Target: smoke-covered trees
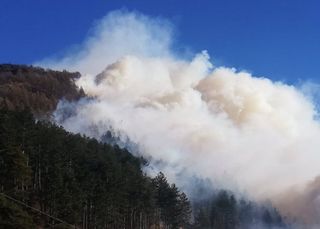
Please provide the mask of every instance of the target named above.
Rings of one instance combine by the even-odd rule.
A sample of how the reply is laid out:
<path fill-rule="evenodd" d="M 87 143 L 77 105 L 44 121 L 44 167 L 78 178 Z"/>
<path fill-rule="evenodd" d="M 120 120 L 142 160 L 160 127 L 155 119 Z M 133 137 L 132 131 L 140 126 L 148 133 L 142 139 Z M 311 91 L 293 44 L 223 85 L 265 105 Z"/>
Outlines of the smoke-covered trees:
<path fill-rule="evenodd" d="M 135 157 L 127 151 L 116 146 L 118 139 L 114 139 L 111 133 L 107 133 L 102 140 L 111 144 L 104 144 L 84 136 L 68 133 L 60 127 L 44 121 L 35 121 L 31 113 L 23 108 L 29 108 L 35 115 L 44 114 L 53 110 L 59 99 L 64 98 L 71 100 L 80 98 L 84 93 L 76 88 L 73 81 L 78 77 L 78 73 L 59 72 L 24 66 L 8 65 L 0 65 L 0 107 L 5 108 L 0 110 L 0 193 L 4 193 L 25 204 L 41 211 L 42 213 L 37 212 L 25 206 L 16 203 L 0 194 L 0 228 L 30 228 L 52 226 L 56 228 L 69 228 L 70 226 L 80 228 L 91 228 L 158 229 L 191 228 L 204 229 L 208 228 L 221 229 L 246 229 L 250 226 L 261 225 L 268 227 L 283 225 L 282 218 L 274 208 L 261 206 L 245 200 L 238 200 L 231 192 L 223 191 L 217 193 L 199 203 L 194 203 L 193 211 L 194 221 L 190 220 L 191 216 L 191 210 L 190 203 L 185 193 L 181 192 L 174 184 L 169 184 L 164 174 L 160 173 L 154 178 L 147 177 L 140 169 L 145 160 Z"/>
<path fill-rule="evenodd" d="M 259 228 L 263 225 L 263 228 L 284 228 L 285 224 L 280 214 L 271 206 L 260 205 L 243 199 L 237 200 L 231 192 L 225 190 L 221 190 L 210 198 L 203 202 L 197 203 L 194 205 L 195 221 L 195 227 L 201 229 L 236 229 Z"/>
<path fill-rule="evenodd" d="M 18 111 L 0 110 L 0 191 L 29 206 L 41 210 L 42 215 L 24 206 L 18 205 L 2 196 L 0 200 L 0 226 L 4 225 L 8 228 L 16 222 L 26 224 L 26 228 L 36 225 L 43 227 L 59 223 L 61 228 L 67 228 L 71 225 L 81 228 L 166 228 L 171 229 L 183 227 L 184 228 L 245 229 L 255 225 L 262 225 L 269 227 L 283 225 L 283 220 L 279 214 L 274 208 L 261 206 L 245 200 L 237 200 L 231 192 L 221 191 L 199 203 L 194 203 L 194 222 L 190 222 L 191 214 L 190 203 L 186 195 L 173 184 L 169 184 L 163 173 L 159 173 L 155 178 L 149 178 L 141 171 L 142 160 L 115 145 L 102 144 L 95 140 L 79 135 L 72 134 L 53 124 L 42 121 L 35 121 L 29 111 Z M 48 216 L 57 217 L 61 222 Z"/>
<path fill-rule="evenodd" d="M 71 225 L 81 228 L 147 228 L 163 226 L 167 228 L 177 228 L 187 225 L 190 219 L 190 204 L 185 194 L 180 191 L 174 184 L 169 184 L 162 173 L 152 179 L 143 174 L 141 167 L 141 159 L 118 147 L 100 143 L 96 140 L 69 133 L 59 127 L 47 122 L 35 121 L 29 111 L 16 111 L 0 110 L 0 186 L 1 192 L 32 207 L 41 210 L 43 215 L 23 206 L 18 206 L 7 199 L 0 198 L 0 210 L 8 212 L 10 218 L 0 222 L 4 225 L 23 220 L 31 225 L 35 224 L 43 227 L 59 223 L 60 227 L 65 228 Z M 47 216 L 45 214 L 61 219 L 63 223 Z M 6 216 L 0 212 L 2 217 Z"/>

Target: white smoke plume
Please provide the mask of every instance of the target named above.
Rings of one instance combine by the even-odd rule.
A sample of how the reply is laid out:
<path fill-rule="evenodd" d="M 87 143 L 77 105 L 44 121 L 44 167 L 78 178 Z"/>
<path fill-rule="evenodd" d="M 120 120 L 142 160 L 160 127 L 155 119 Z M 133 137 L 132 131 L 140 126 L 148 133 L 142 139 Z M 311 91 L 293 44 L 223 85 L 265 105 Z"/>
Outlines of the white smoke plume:
<path fill-rule="evenodd" d="M 172 26 L 168 20 L 153 18 L 152 20 L 144 15 L 136 13 L 131 13 L 123 10 L 121 11 L 115 11 L 110 13 L 101 20 L 96 22 L 90 31 L 87 39 L 80 45 L 73 47 L 63 58 L 47 58 L 35 64 L 56 69 L 66 69 L 72 71 L 80 71 L 80 72 L 94 75 L 100 73 L 107 65 L 116 61 L 120 58 L 126 55 L 135 55 L 148 57 L 153 56 L 166 56 L 170 55 L 170 49 L 172 34 Z"/>
<path fill-rule="evenodd" d="M 99 139 L 110 129 L 121 138 L 127 138 L 138 147 L 140 153 L 150 160 L 150 168 L 164 171 L 171 180 L 179 184 L 184 184 L 186 180 L 179 180 L 181 173 L 190 174 L 210 179 L 212 183 L 220 187 L 236 189 L 249 195 L 257 200 L 271 199 L 275 205 L 291 216 L 301 218 L 311 223 L 317 223 L 320 194 L 310 191 L 309 183 L 320 174 L 320 155 L 318 151 L 320 147 L 320 126 L 316 119 L 317 113 L 315 106 L 298 88 L 246 73 L 223 67 L 213 67 L 206 52 L 199 53 L 190 61 L 177 58 L 170 52 L 171 40 L 171 31 L 169 23 L 137 14 L 117 11 L 107 16 L 97 25 L 93 34 L 83 45 L 83 50 L 67 56 L 60 61 L 46 61 L 44 65 L 71 70 L 80 70 L 83 75 L 77 82 L 93 99 L 85 100 L 73 105 L 73 115 L 67 118 L 61 116 L 65 107 L 71 104 L 60 103 L 56 113 L 57 122 L 64 126 L 68 131 L 83 133 Z M 288 197 L 286 202 L 278 197 L 290 194 L 293 187 L 298 187 L 314 195 L 311 209 L 308 205 L 309 197 L 299 194 L 299 204 L 293 204 L 296 200 Z M 313 212 L 294 210 L 290 208 L 306 207 Z M 305 213 L 313 217 L 303 217 Z"/>

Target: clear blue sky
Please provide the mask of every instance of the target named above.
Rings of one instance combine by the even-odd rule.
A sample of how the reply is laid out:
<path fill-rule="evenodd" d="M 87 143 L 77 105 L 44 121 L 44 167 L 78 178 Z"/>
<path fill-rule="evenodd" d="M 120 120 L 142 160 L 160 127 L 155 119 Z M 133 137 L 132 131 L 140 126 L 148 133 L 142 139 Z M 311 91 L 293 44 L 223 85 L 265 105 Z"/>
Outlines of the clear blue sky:
<path fill-rule="evenodd" d="M 314 0 L 218 0 L 112 0 L 0 0 L 0 63 L 22 63 L 29 64 L 33 62 L 66 50 L 72 45 L 81 43 L 95 20 L 99 19 L 112 10 L 124 8 L 137 11 L 150 16 L 160 16 L 168 19 L 176 26 L 176 41 L 196 52 L 206 49 L 218 64 L 249 70 L 256 75 L 265 76 L 274 79 L 294 83 L 299 79 L 311 79 L 315 81 L 320 77 L 320 1 Z"/>

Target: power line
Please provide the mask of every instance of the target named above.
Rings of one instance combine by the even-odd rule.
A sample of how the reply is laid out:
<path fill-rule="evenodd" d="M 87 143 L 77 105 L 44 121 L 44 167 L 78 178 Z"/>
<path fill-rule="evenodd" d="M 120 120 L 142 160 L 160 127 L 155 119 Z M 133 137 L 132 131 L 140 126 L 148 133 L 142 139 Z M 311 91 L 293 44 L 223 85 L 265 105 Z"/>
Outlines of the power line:
<path fill-rule="evenodd" d="M 75 228 L 75 226 L 64 221 L 60 219 L 50 215 L 38 209 L 26 204 L 27 203 L 25 203 L 10 196 L 4 193 L 0 193 L 2 195 L 8 199 L 15 202 L 28 208 L 40 213 L 41 214 L 46 216 L 54 220 L 59 222 L 60 223 L 70 226 L 70 228 Z"/>

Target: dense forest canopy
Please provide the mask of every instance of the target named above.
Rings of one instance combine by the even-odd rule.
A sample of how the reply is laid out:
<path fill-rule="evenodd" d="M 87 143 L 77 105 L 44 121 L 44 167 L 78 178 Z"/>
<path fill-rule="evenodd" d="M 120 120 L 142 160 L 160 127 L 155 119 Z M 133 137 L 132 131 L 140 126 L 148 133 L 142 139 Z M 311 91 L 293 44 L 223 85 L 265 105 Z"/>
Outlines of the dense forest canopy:
<path fill-rule="evenodd" d="M 192 205 L 186 194 L 174 184 L 170 184 L 162 172 L 152 179 L 144 173 L 145 159 L 131 155 L 126 149 L 118 147 L 112 140 L 113 136 L 108 136 L 110 145 L 88 137 L 68 132 L 61 127 L 47 121 L 33 118 L 49 114 L 55 110 L 60 99 L 77 100 L 85 96 L 83 90 L 76 87 L 74 80 L 79 77 L 79 73 L 59 72 L 30 66 L 5 64 L 0 66 L 0 228 L 44 228 L 48 227 L 61 228 L 124 228 L 128 229 L 139 228 L 186 228 L 243 229 L 259 227 L 287 227 L 278 211 L 270 205 L 261 205 L 245 199 L 237 199 L 232 192 L 224 190 L 215 190 L 206 198 L 193 197 Z"/>
<path fill-rule="evenodd" d="M 100 143 L 93 139 L 69 133 L 59 127 L 47 122 L 35 121 L 30 113 L 26 111 L 16 111 L 0 110 L 0 148 L 1 152 L 0 163 L 0 184 L 1 192 L 49 215 L 58 218 L 61 222 L 29 209 L 1 197 L 0 202 L 1 217 L 0 226 L 7 228 L 28 227 L 33 229 L 34 225 L 47 226 L 58 223 L 65 227 L 72 225 L 83 228 L 150 228 L 163 224 L 171 228 L 176 228 L 189 224 L 191 209 L 187 196 L 173 184 L 170 185 L 162 173 L 153 179 L 146 176 L 141 169 L 141 159 L 135 157 L 125 150 L 105 144 Z M 9 218 L 2 216 L 5 212 L 11 216 Z M 14 218 L 14 222 L 9 220 Z"/>

